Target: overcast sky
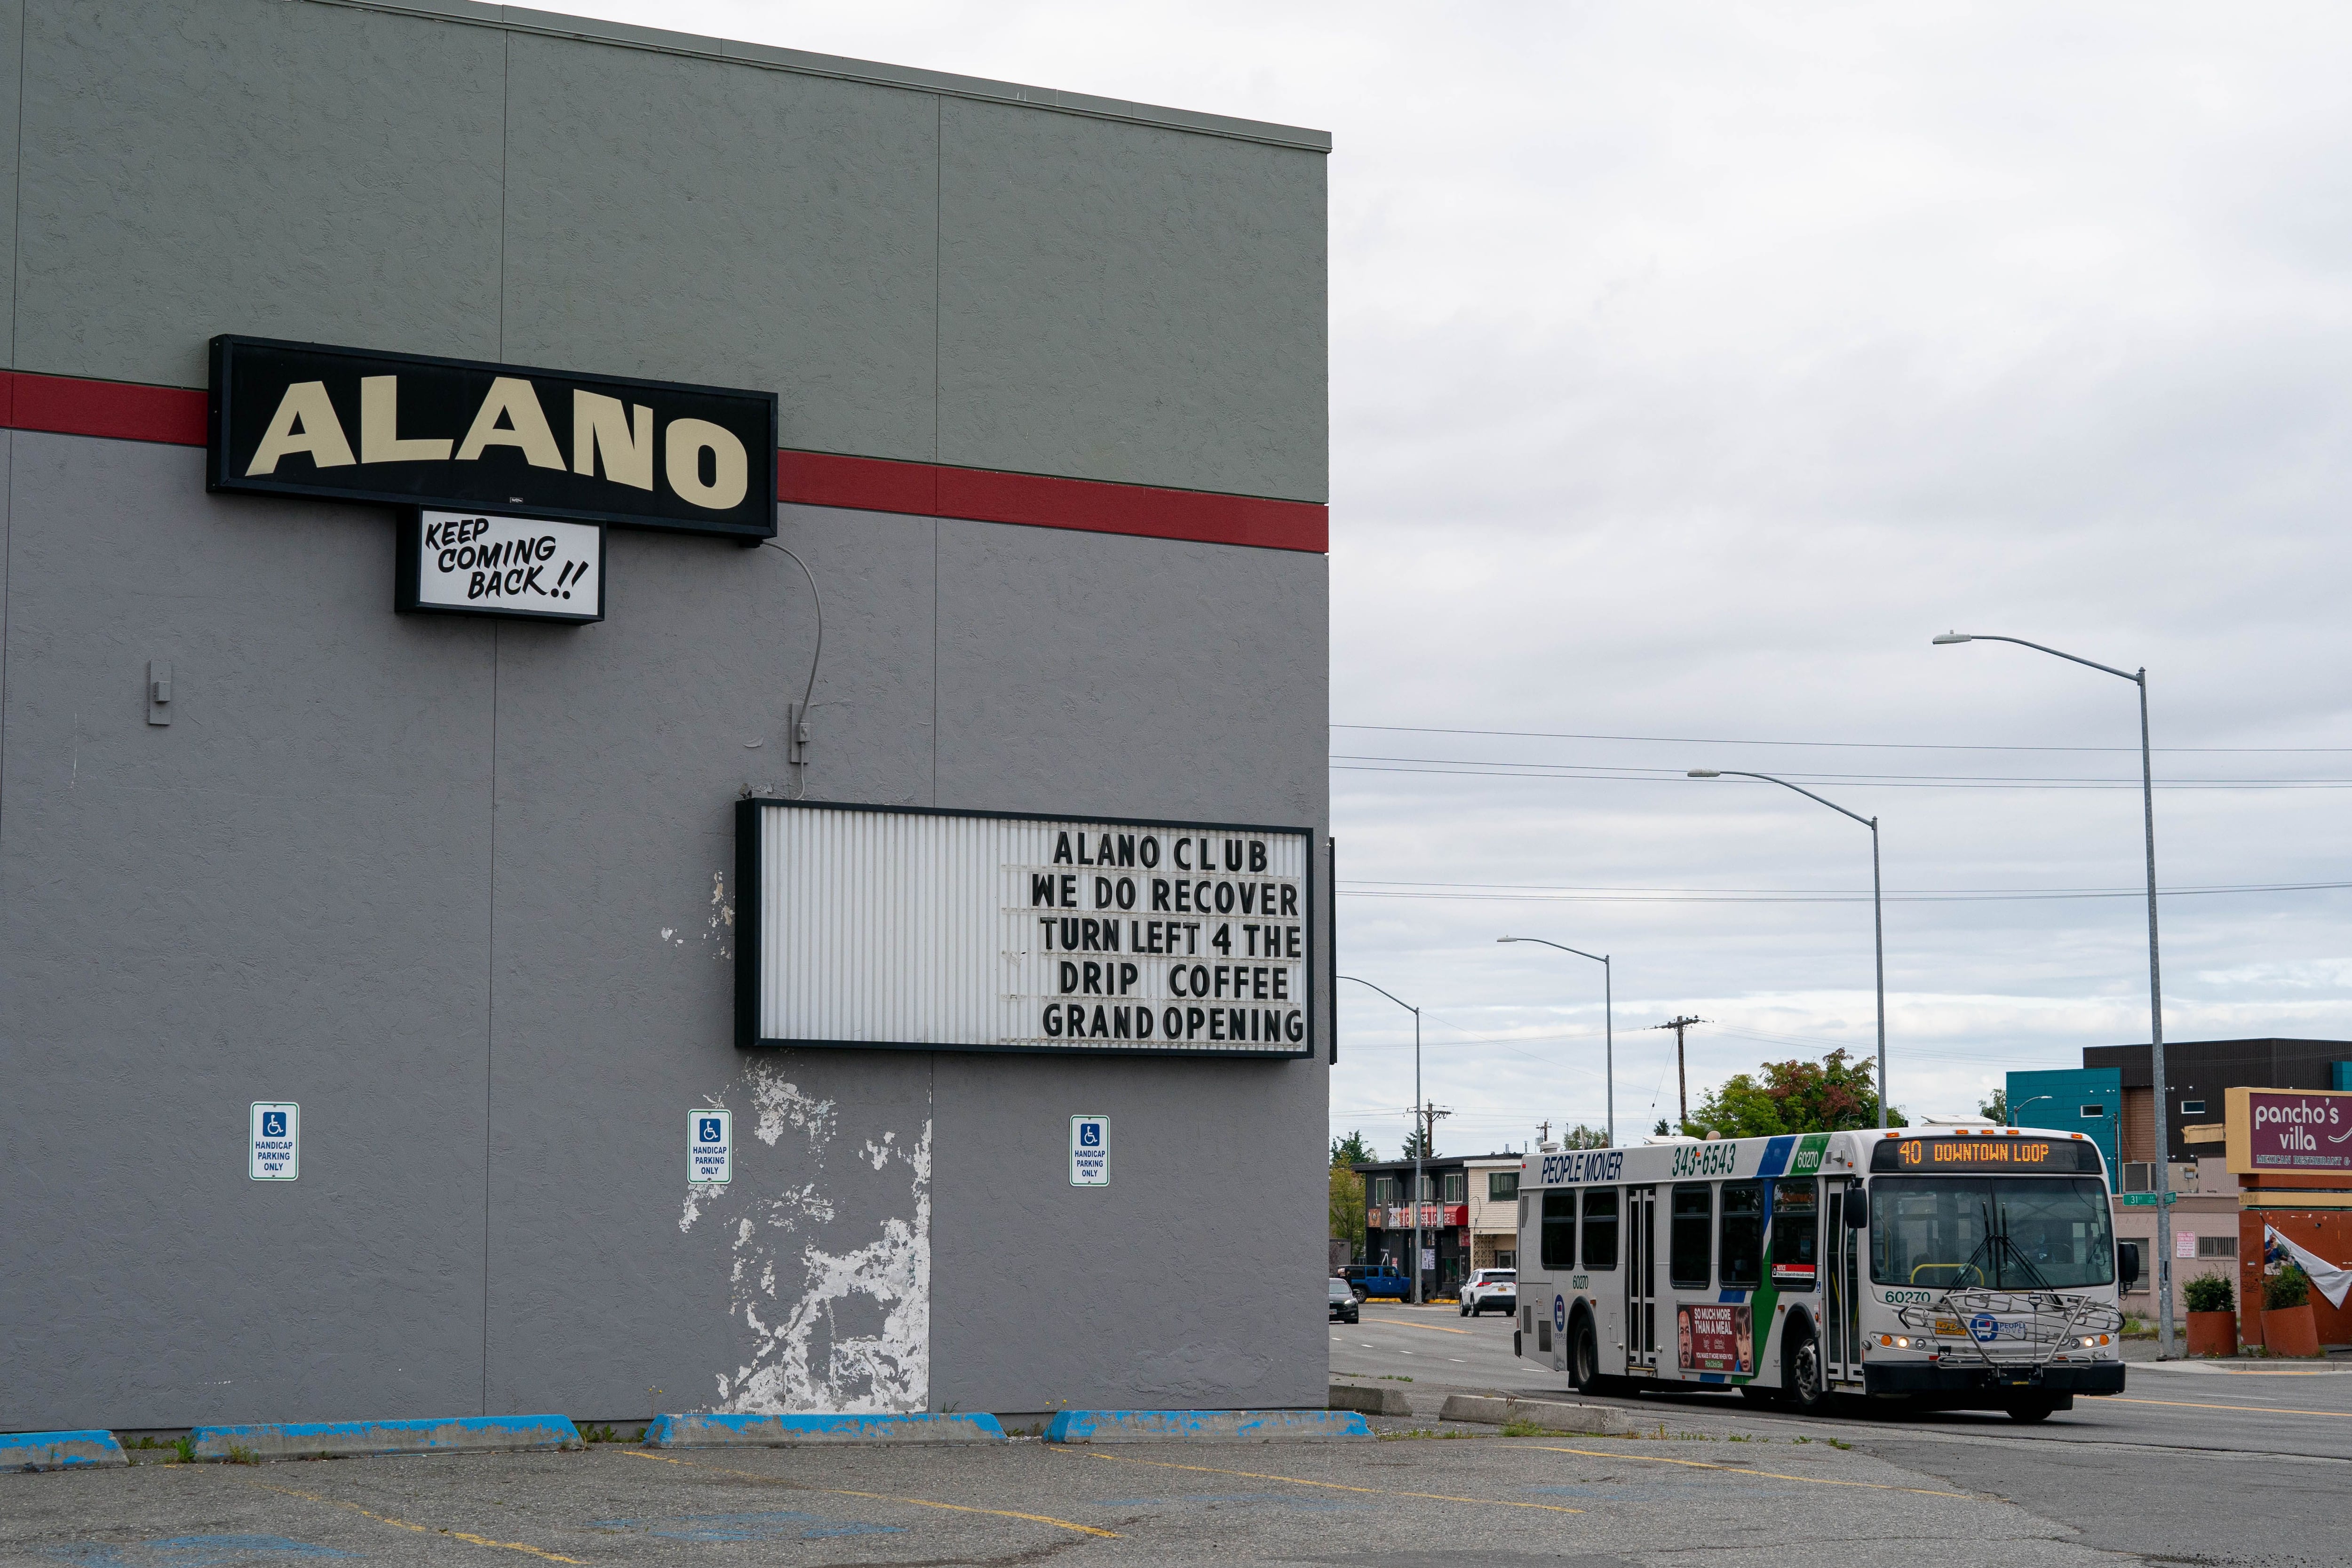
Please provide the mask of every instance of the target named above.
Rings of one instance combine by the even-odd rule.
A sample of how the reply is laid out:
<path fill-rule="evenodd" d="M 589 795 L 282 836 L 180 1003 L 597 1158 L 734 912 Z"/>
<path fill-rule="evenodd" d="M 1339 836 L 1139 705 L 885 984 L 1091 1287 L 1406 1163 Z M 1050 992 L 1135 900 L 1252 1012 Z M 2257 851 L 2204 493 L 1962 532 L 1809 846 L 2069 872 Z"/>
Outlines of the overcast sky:
<path fill-rule="evenodd" d="M 1691 1094 L 1767 1058 L 1873 1047 L 1868 831 L 1773 785 L 1683 779 L 1693 765 L 1784 772 L 1883 826 L 1892 1099 L 1913 1114 L 1968 1114 L 2011 1068 L 2079 1065 L 2079 1047 L 2148 1037 L 2135 691 L 2128 682 L 2004 645 L 1930 647 L 1946 627 L 2021 636 L 2150 675 L 2157 761 L 2168 1037 L 2352 1037 L 2346 890 L 2190 891 L 2347 880 L 2347 437 L 2352 357 L 2352 15 L 2338 7 L 1192 5 L 589 3 L 576 8 L 633 21 L 1331 130 L 1334 823 L 1342 858 L 1341 964 L 1424 1008 L 1425 1090 L 1441 1107 L 1440 1152 L 1484 1152 L 1604 1113 L 1599 966 L 1496 936 L 1528 933 L 1616 956 L 1620 1141 L 1674 1113 L 1673 1037 L 1643 1026 L 1689 1012 Z M 1331 1121 L 1394 1152 L 1412 1093 L 1410 1017 L 1349 985 Z"/>

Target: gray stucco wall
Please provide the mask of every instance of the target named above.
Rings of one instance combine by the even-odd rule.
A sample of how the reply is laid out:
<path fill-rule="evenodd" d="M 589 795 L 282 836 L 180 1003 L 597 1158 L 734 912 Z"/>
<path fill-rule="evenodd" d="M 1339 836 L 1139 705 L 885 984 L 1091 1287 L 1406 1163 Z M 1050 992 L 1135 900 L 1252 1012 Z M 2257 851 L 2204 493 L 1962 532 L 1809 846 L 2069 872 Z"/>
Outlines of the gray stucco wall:
<path fill-rule="evenodd" d="M 806 1052 L 752 1057 L 731 1047 L 731 802 L 788 788 L 780 730 L 814 637 L 804 582 L 776 551 L 615 532 L 605 623 L 579 629 L 394 616 L 387 512 L 205 495 L 195 449 L 14 432 L 0 528 L 0 1130 L 12 1214 L 0 1251 L 0 1429 L 558 1409 L 596 1418 L 732 1405 L 1037 1410 L 1069 1404 L 1318 1405 L 1323 1058 L 1276 1063 Z M 196 385 L 205 338 L 225 330 L 778 389 L 788 445 L 1310 500 L 1324 495 L 1323 171 L 1319 153 L 1168 116 L 1009 107 L 976 86 L 791 69 L 514 30 L 280 0 L 33 1 L 24 20 L 15 369 Z M 1327 568 L 1320 556 L 923 518 L 784 508 L 780 532 L 824 584 L 827 624 L 806 793 L 821 799 L 1326 825 Z M 682 1179 L 681 1116 L 709 1098 L 737 1110 L 739 1176 L 724 1198 L 696 1198 Z M 246 1179 L 246 1105 L 264 1098 L 303 1105 L 302 1179 L 278 1186 Z M 1113 1117 L 1114 1184 L 1073 1192 L 1062 1152 L 1071 1112 Z M 172 661 L 174 722 L 145 723 L 148 660 Z"/>
<path fill-rule="evenodd" d="M 298 0 L 33 0 L 25 17 L 15 369 L 155 384 L 203 385 L 205 342 L 225 331 L 776 390 L 786 447 L 1318 501 L 1327 498 L 1324 157 L 1313 134 L 1231 124 L 1222 134 L 828 76 L 701 55 Z"/>

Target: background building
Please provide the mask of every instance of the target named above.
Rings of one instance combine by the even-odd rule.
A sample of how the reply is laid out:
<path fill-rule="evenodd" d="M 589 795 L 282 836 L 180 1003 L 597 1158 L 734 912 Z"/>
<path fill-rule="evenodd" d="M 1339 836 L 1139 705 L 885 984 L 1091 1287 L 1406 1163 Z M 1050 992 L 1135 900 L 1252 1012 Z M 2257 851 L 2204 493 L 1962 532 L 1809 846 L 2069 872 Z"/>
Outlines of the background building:
<path fill-rule="evenodd" d="M 1527 1157 L 1523 1154 L 1476 1157 L 1465 1162 L 1471 1247 L 1469 1268 L 1517 1268 L 1518 1224 L 1517 1183 Z"/>
<path fill-rule="evenodd" d="M 1515 1254 L 1517 1228 L 1517 1176 L 1526 1156 L 1508 1152 L 1476 1156 L 1433 1156 L 1423 1162 L 1422 1245 L 1428 1257 L 1422 1277 L 1424 1300 L 1453 1295 L 1473 1268 L 1516 1266 Z M 1414 1172 L 1412 1159 L 1357 1163 L 1366 1186 L 1366 1261 L 1391 1261 L 1411 1275 L 1416 1218 L 1410 1194 Z"/>
<path fill-rule="evenodd" d="M 560 1410 L 590 1420 L 698 1408 L 1038 1410 L 1057 1405 L 1321 1405 L 1326 1340 L 1293 1305 L 1313 1288 L 1327 1101 L 1326 152 L 1322 133 L 493 6 L 226 0 L 44 0 L 0 18 L 16 100 L 0 121 L 12 263 L 0 773 L 0 1130 L 12 1210 L 0 1249 L 0 1429 Z M 1313 835 L 1311 1027 L 1298 1055 L 1244 1059 L 736 1047 L 736 805 L 746 795 L 1048 816 L 1297 826 Z M 809 587 L 793 559 L 725 540 L 613 530 L 602 623 L 579 627 L 394 614 L 393 509 L 206 492 L 207 342 L 225 333 L 740 389 L 778 399 L 778 531 L 823 590 L 824 643 L 803 763 L 787 732 L 817 645 Z M 252 1180 L 247 1144 L 265 1102 L 299 1105 L 298 1179 Z M 688 1113 L 732 1111 L 732 1182 L 688 1184 Z M 1109 1184 L 1074 1185 L 1073 1117 L 1108 1118 Z M 1215 1270 L 1171 1291 L 1168 1259 L 1214 1257 Z"/>
<path fill-rule="evenodd" d="M 2322 1089 L 2352 1089 L 2352 1041 L 2262 1039 L 2167 1042 L 2170 1145 L 2167 1184 L 2173 1197 L 2175 1312 L 2185 1310 L 2185 1286 L 2201 1274 L 2243 1274 L 2248 1289 L 2259 1292 L 2261 1215 L 2269 1212 L 2319 1228 L 2330 1215 L 2306 1215 L 2296 1194 L 2244 1190 L 2221 1154 L 2225 1090 L 2242 1087 Z M 2153 1317 L 2157 1256 L 2155 1101 L 2149 1046 L 2086 1047 L 2082 1068 L 2010 1072 L 2005 1086 L 2012 1123 L 2081 1131 L 2100 1142 L 2117 1194 L 2116 1221 L 2118 1244 L 2137 1250 L 2141 1276 L 2124 1300 L 2127 1310 Z M 2241 1312 L 2249 1342 L 2260 1343 L 2259 1330 Z M 2338 1245 L 2342 1239 L 2321 1228 L 2321 1246 Z"/>

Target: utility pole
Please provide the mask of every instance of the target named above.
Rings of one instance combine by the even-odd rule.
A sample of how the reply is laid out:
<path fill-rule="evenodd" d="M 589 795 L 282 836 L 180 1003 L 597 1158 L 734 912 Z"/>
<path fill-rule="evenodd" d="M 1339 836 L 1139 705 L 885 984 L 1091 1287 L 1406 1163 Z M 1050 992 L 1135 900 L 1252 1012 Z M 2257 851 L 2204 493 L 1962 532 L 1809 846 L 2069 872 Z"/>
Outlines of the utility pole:
<path fill-rule="evenodd" d="M 1433 1102 L 1424 1102 L 1418 1114 L 1421 1126 L 1420 1136 L 1420 1152 L 1424 1158 L 1433 1156 L 1433 1123 L 1435 1120 L 1450 1117 L 1452 1110 L 1435 1108 Z"/>
<path fill-rule="evenodd" d="M 1549 1130 L 1551 1123 L 1547 1120 L 1539 1123 L 1539 1144 L 1547 1144 L 1550 1142 L 1549 1135 Z"/>
<path fill-rule="evenodd" d="M 1653 1028 L 1673 1029 L 1676 1036 L 1679 1115 L 1676 1127 L 1678 1132 L 1688 1123 L 1686 1068 L 1685 1055 L 1685 1031 L 1687 1026 L 1708 1022 L 1696 1016 L 1677 1016 Z"/>

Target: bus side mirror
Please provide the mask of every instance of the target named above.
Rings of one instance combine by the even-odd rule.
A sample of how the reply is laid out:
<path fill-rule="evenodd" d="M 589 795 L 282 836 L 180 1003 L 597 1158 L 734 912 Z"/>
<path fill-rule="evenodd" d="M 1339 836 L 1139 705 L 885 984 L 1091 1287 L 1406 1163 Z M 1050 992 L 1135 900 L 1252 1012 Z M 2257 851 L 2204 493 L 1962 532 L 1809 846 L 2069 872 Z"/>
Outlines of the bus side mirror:
<path fill-rule="evenodd" d="M 1865 1230 L 1868 1226 L 1868 1206 L 1866 1202 L 1857 1202 L 1853 1196 L 1849 1196 L 1845 1207 L 1845 1216 L 1848 1228 L 1856 1231 Z"/>
<path fill-rule="evenodd" d="M 2139 1278 L 2140 1267 L 2139 1248 L 2135 1245 L 2126 1243 L 2118 1247 L 2119 1271 L 2123 1291 L 2129 1292 L 2134 1289 Z"/>

